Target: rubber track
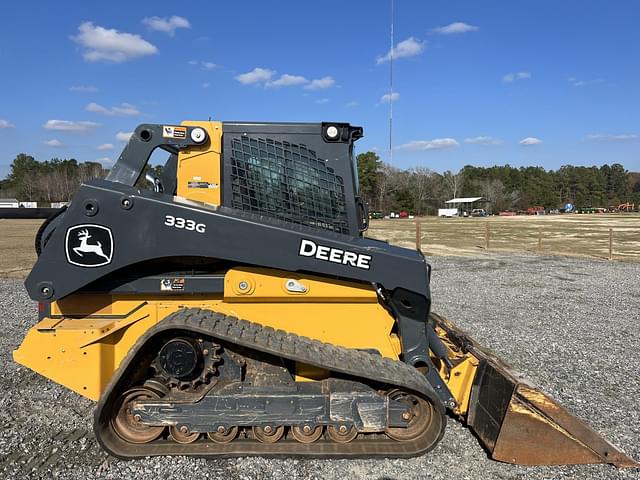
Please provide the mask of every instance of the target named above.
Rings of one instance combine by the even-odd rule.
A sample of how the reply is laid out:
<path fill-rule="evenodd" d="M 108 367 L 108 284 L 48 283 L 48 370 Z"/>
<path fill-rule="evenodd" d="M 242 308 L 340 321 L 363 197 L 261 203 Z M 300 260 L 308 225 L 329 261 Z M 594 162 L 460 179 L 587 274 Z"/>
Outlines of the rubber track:
<path fill-rule="evenodd" d="M 371 353 L 337 346 L 208 310 L 193 308 L 180 310 L 170 315 L 146 332 L 136 343 L 115 373 L 97 407 L 95 429 L 98 440 L 111 454 L 124 458 L 158 455 L 239 456 L 237 455 L 364 457 L 379 455 L 402 457 L 419 455 L 433 448 L 443 435 L 446 422 L 445 410 L 432 387 L 421 373 L 407 364 Z M 253 440 L 237 439 L 233 442 L 223 445 L 203 440 L 185 446 L 165 439 L 141 445 L 135 445 L 122 441 L 105 422 L 108 417 L 103 409 L 113 401 L 115 387 L 140 348 L 153 336 L 168 330 L 188 330 L 241 346 L 350 376 L 364 379 L 393 388 L 412 391 L 428 399 L 436 408 L 435 414 L 441 417 L 442 425 L 437 441 L 425 444 L 426 439 L 403 442 L 392 440 L 381 434 L 374 439 L 365 438 L 346 444 L 339 444 L 321 440 L 313 444 L 302 444 L 294 441 L 282 440 L 275 444 L 262 444 Z"/>

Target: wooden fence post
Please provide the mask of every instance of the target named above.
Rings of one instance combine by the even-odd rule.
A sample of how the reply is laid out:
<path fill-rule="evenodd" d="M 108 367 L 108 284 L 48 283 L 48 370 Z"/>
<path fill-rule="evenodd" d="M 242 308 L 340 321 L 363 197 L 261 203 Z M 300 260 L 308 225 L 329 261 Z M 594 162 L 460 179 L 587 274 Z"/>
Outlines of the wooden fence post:
<path fill-rule="evenodd" d="M 485 249 L 488 250 L 490 246 L 490 227 L 489 222 L 486 222 L 485 233 Z"/>
<path fill-rule="evenodd" d="M 416 233 L 416 238 L 415 242 L 416 246 L 416 250 L 421 251 L 421 225 L 420 223 L 417 219 L 415 223 Z"/>
<path fill-rule="evenodd" d="M 609 258 L 607 259 L 612 260 L 613 258 L 613 229 L 611 228 L 609 228 Z"/>
<path fill-rule="evenodd" d="M 541 252 L 542 250 L 542 228 L 539 228 L 538 233 L 538 252 Z"/>

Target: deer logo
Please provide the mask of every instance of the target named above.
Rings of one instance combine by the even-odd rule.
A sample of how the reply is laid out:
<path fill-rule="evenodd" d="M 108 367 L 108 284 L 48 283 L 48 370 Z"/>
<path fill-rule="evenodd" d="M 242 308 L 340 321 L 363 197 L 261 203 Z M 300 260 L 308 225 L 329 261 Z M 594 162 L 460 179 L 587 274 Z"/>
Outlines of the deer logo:
<path fill-rule="evenodd" d="M 66 252 L 69 263 L 79 266 L 86 267 L 96 267 L 105 265 L 111 262 L 113 251 L 113 240 L 111 232 L 107 227 L 96 225 L 79 225 L 68 228 L 66 238 Z"/>
<path fill-rule="evenodd" d="M 94 253 L 108 261 L 109 257 L 105 255 L 102 249 L 102 245 L 99 240 L 95 245 L 89 245 L 88 240 L 91 236 L 88 231 L 89 230 L 84 229 L 78 233 L 78 237 L 81 242 L 80 246 L 73 248 L 74 252 L 82 257 L 84 253 Z"/>

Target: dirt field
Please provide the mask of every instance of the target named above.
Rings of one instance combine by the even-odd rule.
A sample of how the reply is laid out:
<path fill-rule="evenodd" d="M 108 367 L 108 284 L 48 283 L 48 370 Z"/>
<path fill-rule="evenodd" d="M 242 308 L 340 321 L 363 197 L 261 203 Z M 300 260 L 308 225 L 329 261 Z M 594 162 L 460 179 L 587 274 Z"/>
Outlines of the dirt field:
<path fill-rule="evenodd" d="M 617 260 L 640 261 L 640 214 L 611 214 L 607 215 L 566 215 L 466 218 L 447 218 L 425 217 L 418 219 L 421 225 L 423 253 L 430 255 L 481 256 L 485 254 L 486 230 L 488 223 L 490 230 L 490 251 L 499 251 L 541 253 L 547 255 L 583 256 L 601 258 L 609 258 L 609 228 L 613 229 L 613 258 Z M 16 220 L 0 219 L 0 277 L 21 278 L 27 275 L 36 257 L 33 245 L 35 234 L 43 220 Z M 381 239 L 406 247 L 415 248 L 415 220 L 372 220 L 367 236 Z"/>
<path fill-rule="evenodd" d="M 34 241 L 36 232 L 44 220 L 24 220 L 0 219 L 0 277 L 21 278 L 27 275 L 36 259 L 36 254 L 34 248 Z"/>
<path fill-rule="evenodd" d="M 519 252 L 537 252 L 547 255 L 585 256 L 600 258 L 609 258 L 609 229 L 613 229 L 613 258 L 619 260 L 640 261 L 640 214 L 572 215 L 525 216 L 473 218 L 446 218 L 426 217 L 418 219 L 421 225 L 423 253 L 431 255 L 452 255 L 475 256 L 484 253 L 487 224 L 490 230 L 489 250 Z M 393 220 L 372 220 L 367 236 L 386 240 L 392 243 L 415 248 L 415 220 L 395 219 Z M 539 248 L 539 237 L 541 237 L 541 248 Z"/>

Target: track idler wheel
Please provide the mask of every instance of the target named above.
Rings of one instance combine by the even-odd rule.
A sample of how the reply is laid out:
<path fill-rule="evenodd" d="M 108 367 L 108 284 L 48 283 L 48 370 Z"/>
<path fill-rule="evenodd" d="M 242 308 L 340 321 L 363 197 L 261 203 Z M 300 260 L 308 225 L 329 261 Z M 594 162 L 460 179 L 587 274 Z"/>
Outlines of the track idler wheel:
<path fill-rule="evenodd" d="M 239 428 L 235 426 L 228 428 L 221 426 L 214 432 L 208 432 L 207 435 L 210 440 L 216 443 L 223 444 L 230 443 L 235 439 L 238 434 Z"/>
<path fill-rule="evenodd" d="M 409 422 L 406 427 L 390 427 L 386 429 L 385 433 L 391 438 L 398 441 L 411 441 L 421 436 L 428 430 L 431 425 L 434 414 L 432 405 L 426 400 L 411 394 L 397 390 L 389 393 L 390 400 L 398 401 L 407 404 L 407 409 L 402 417 Z"/>
<path fill-rule="evenodd" d="M 358 432 L 354 426 L 341 425 L 337 426 L 333 425 L 329 425 L 327 428 L 327 434 L 330 439 L 338 443 L 348 443 L 357 438 Z"/>
<path fill-rule="evenodd" d="M 322 436 L 323 432 L 323 427 L 320 425 L 313 427 L 309 425 L 303 425 L 301 426 L 294 426 L 291 428 L 291 432 L 294 439 L 299 442 L 307 444 L 312 443 L 316 441 Z"/>
<path fill-rule="evenodd" d="M 142 444 L 151 442 L 160 436 L 164 430 L 164 426 L 151 426 L 140 423 L 140 418 L 132 413 L 132 406 L 136 401 L 145 400 L 152 400 L 159 399 L 160 395 L 154 391 L 143 387 L 136 387 L 124 392 L 121 396 L 116 407 L 115 414 L 112 418 L 111 422 L 114 430 L 123 440 L 136 444 Z"/>
<path fill-rule="evenodd" d="M 252 428 L 254 436 L 256 439 L 263 443 L 275 443 L 283 437 L 285 430 L 285 426 L 280 426 L 276 427 L 268 425 L 269 426 L 259 427 L 255 426 Z"/>
<path fill-rule="evenodd" d="M 178 426 L 171 426 L 170 429 L 171 438 L 178 443 L 185 444 L 189 444 L 195 442 L 200 436 L 200 432 L 189 432 L 186 426 L 176 427 Z"/>

